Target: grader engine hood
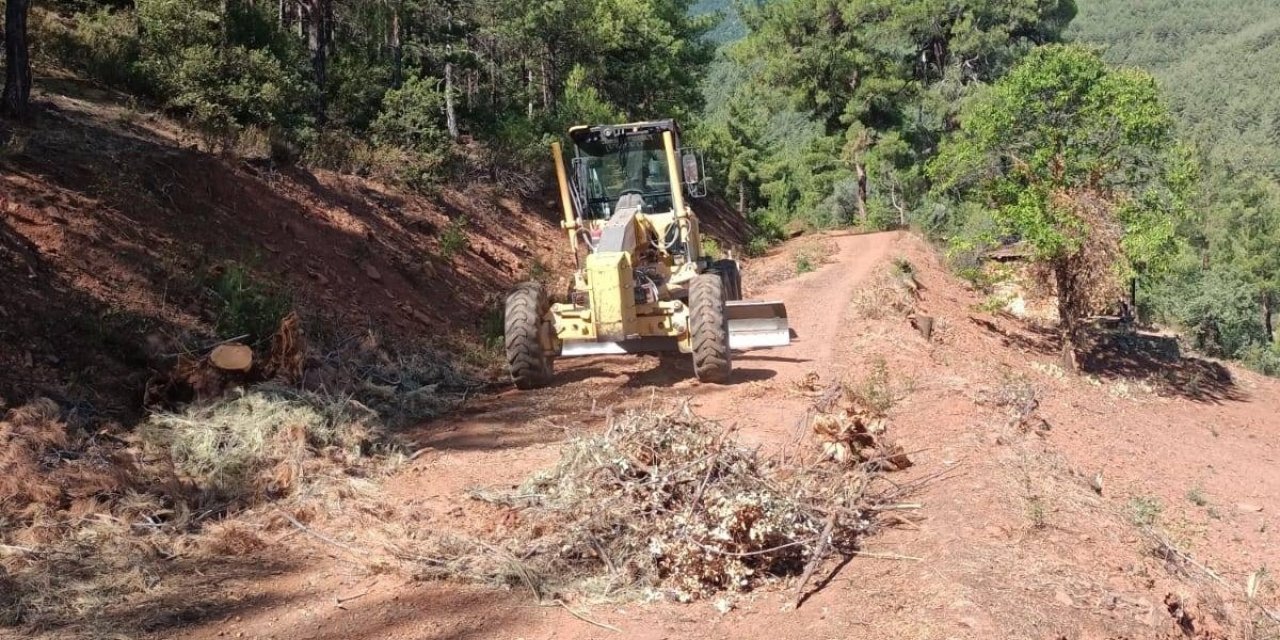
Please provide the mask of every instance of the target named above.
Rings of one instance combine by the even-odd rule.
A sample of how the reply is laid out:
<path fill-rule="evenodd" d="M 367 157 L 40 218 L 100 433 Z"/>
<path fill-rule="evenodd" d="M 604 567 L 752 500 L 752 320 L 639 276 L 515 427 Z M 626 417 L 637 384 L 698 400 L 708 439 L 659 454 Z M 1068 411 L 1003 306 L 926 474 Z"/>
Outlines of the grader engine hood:
<path fill-rule="evenodd" d="M 622 341 L 635 332 L 636 311 L 634 269 L 632 258 L 637 239 L 635 218 L 639 207 L 620 206 L 618 213 L 603 226 L 596 248 L 586 259 L 585 276 L 589 286 L 589 295 L 597 341 Z"/>

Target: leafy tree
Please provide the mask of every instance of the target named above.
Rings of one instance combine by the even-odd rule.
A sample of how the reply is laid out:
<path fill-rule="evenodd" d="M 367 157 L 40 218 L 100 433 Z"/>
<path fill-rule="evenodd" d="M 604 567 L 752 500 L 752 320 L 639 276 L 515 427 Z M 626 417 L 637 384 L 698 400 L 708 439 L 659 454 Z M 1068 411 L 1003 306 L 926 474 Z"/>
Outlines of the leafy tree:
<path fill-rule="evenodd" d="M 758 61 L 755 83 L 787 96 L 791 109 L 810 114 L 821 124 L 823 134 L 843 140 L 836 179 L 820 181 L 841 188 L 840 196 L 826 200 L 855 213 L 863 225 L 905 222 L 908 212 L 919 206 L 928 186 L 922 169 L 942 138 L 954 128 L 957 105 L 976 87 L 993 80 L 1035 45 L 1055 41 L 1075 13 L 1074 3 L 1058 0 L 1014 0 L 999 3 L 940 0 L 906 0 L 891 3 L 862 0 L 781 0 L 748 7 L 742 15 L 751 33 L 735 52 L 740 59 Z"/>
<path fill-rule="evenodd" d="M 1162 103 L 1155 79 L 1142 71 L 1110 68 L 1094 51 L 1080 46 L 1052 45 L 1035 50 L 984 95 L 964 106 L 959 133 L 947 142 L 928 169 L 937 191 L 990 206 L 1001 229 L 1030 243 L 1038 260 L 1047 266 L 1056 289 L 1065 355 L 1073 361 L 1073 343 L 1079 318 L 1116 299 L 1118 278 L 1125 273 L 1158 271 L 1168 266 L 1177 248 L 1176 221 L 1184 212 L 1192 180 L 1177 150 L 1172 119 Z"/>
<path fill-rule="evenodd" d="M 1196 345 L 1216 356 L 1243 358 L 1246 363 L 1274 375 L 1280 368 L 1273 327 L 1280 253 L 1276 251 L 1280 209 L 1280 148 L 1275 143 L 1280 110 L 1262 79 L 1280 73 L 1280 17 L 1272 0 L 1209 1 L 1193 3 L 1165 0 L 1136 3 L 1119 0 L 1093 0 L 1085 4 L 1069 32 L 1072 37 L 1102 45 L 1106 60 L 1143 67 L 1162 81 L 1182 136 L 1195 142 L 1206 165 L 1194 207 L 1198 215 L 1181 221 L 1179 233 L 1187 238 L 1188 247 L 1166 279 L 1154 282 L 1143 302 L 1156 319 L 1183 327 Z"/>

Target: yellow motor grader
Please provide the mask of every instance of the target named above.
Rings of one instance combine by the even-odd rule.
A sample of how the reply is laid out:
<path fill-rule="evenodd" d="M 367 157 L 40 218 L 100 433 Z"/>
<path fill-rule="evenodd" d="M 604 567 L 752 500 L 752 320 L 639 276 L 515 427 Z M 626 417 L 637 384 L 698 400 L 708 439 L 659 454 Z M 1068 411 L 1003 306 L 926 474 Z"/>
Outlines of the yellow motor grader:
<path fill-rule="evenodd" d="M 696 151 L 681 148 L 679 128 L 672 119 L 614 125 L 578 126 L 569 130 L 575 153 L 568 165 L 558 142 L 551 146 L 567 233 L 577 266 L 566 302 L 552 303 L 542 285 L 532 282 L 519 285 L 505 299 L 505 348 L 510 373 L 518 389 L 530 389 L 549 383 L 556 357 L 674 351 L 691 354 L 698 381 L 725 382 L 731 371 L 731 351 L 788 345 L 792 336 L 782 302 L 743 302 L 740 272 L 737 261 L 702 256 L 699 224 L 686 199 L 705 196 L 701 159 Z"/>

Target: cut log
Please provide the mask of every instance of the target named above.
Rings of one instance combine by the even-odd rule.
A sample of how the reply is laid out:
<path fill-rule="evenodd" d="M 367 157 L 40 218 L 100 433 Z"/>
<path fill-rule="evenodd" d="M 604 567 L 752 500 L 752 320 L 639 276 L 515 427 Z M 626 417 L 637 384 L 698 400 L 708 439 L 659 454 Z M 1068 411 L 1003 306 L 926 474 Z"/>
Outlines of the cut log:
<path fill-rule="evenodd" d="M 233 371 L 248 372 L 252 366 L 253 356 L 251 348 L 245 345 L 236 342 L 217 346 L 211 353 L 209 357 L 212 364 L 219 369 L 227 371 Z"/>

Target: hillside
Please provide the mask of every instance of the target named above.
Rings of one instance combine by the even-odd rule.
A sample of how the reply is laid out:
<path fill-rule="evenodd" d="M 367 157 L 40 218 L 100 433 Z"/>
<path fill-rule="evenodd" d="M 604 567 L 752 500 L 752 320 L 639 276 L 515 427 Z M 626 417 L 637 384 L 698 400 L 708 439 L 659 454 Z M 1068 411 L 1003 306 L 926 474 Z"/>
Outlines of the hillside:
<path fill-rule="evenodd" d="M 477 183 L 424 198 L 357 177 L 307 171 L 199 151 L 193 136 L 161 116 L 133 111 L 121 97 L 70 77 L 44 84 L 45 109 L 34 126 L 4 128 L 9 143 L 0 161 L 0 206 L 4 211 L 6 317 L 3 340 L 24 348 L 2 354 L 7 372 L 34 366 L 34 375 L 3 379 L 0 394 L 18 400 L 40 394 L 91 405 L 106 416 L 124 417 L 139 409 L 136 397 L 155 357 L 228 336 L 227 322 L 252 323 L 253 318 L 239 318 L 211 293 L 230 273 L 244 281 L 236 285 L 295 306 L 318 326 L 351 334 L 373 331 L 399 343 L 483 340 L 484 322 L 509 284 L 536 275 L 563 274 L 568 255 L 561 247 L 555 201 L 526 199 Z M 90 377 L 66 381 L 59 370 L 95 371 Z"/>
<path fill-rule="evenodd" d="M 1186 2 L 1171 0 L 1132 2 L 1121 0 L 1083 0 L 1069 32 L 1070 37 L 1102 46 L 1109 62 L 1140 67 L 1157 75 L 1170 99 L 1171 106 L 1189 133 L 1215 160 L 1239 169 L 1252 169 L 1280 178 L 1280 154 L 1276 146 L 1280 109 L 1270 92 L 1271 79 L 1280 71 L 1280 3 L 1270 0 Z"/>
<path fill-rule="evenodd" d="M 144 383 L 178 353 L 261 329 L 259 317 L 296 308 L 315 332 L 336 343 L 370 332 L 400 349 L 428 343 L 456 354 L 466 354 L 489 375 L 501 299 L 514 283 L 534 278 L 546 281 L 552 291 L 563 291 L 573 261 L 559 225 L 561 210 L 550 188 L 529 198 L 479 177 L 427 197 L 365 178 L 201 151 L 201 137 L 156 112 L 139 112 L 128 97 L 65 74 L 36 87 L 43 111 L 33 125 L 0 124 L 0 136 L 7 142 L 0 157 L 0 257 L 6 304 L 0 307 L 0 340 L 22 348 L 0 350 L 0 397 L 16 403 L 41 395 L 91 409 L 99 419 L 124 419 L 138 416 Z M 709 200 L 697 203 L 708 233 L 728 249 L 744 244 L 744 223 L 722 204 Z M 67 370 L 87 372 L 71 379 L 62 374 Z M 230 299 L 227 285 L 243 293 Z"/>
<path fill-rule="evenodd" d="M 1076 0 L 762 1 L 747 34 L 728 0 L 397 1 L 51 0 L 27 11 L 25 0 L 9 0 L 0 117 L 0 637 L 315 640 L 667 639 L 1278 640 L 1280 585 L 1274 574 L 1280 477 L 1280 355 L 1273 317 L 1280 295 L 1280 182 L 1235 167 L 1270 163 L 1267 90 L 1250 75 L 1272 67 L 1274 6 L 1191 5 L 1174 0 L 1090 3 L 1067 38 Z M 578 214 L 605 244 L 638 242 L 626 255 L 571 256 L 547 147 L 572 124 L 676 117 L 683 144 L 706 153 L 700 177 L 719 193 L 695 202 L 703 256 L 747 256 L 736 264 L 681 261 L 690 244 L 647 228 L 694 168 L 688 155 L 664 173 L 657 136 L 575 131 Z M 572 357 L 592 334 L 615 354 L 675 336 L 691 351 Z M 1071 38 L 1110 43 L 1109 56 L 1152 69 L 1119 68 Z M 28 100 L 24 41 L 30 37 L 35 85 Z M 703 13 L 731 12 L 707 39 Z M 1207 163 L 1186 141 L 1224 161 Z"/>
<path fill-rule="evenodd" d="M 527 394 L 498 387 L 483 395 L 437 383 L 414 388 L 388 378 L 416 372 L 355 359 L 357 406 L 408 407 L 428 399 L 432 418 L 355 432 L 356 445 L 320 446 L 302 458 L 285 431 L 272 436 L 266 465 L 245 479 L 257 494 L 214 492 L 157 471 L 156 429 L 200 428 L 226 420 L 267 421 L 283 407 L 349 406 L 325 390 L 233 394 L 212 413 L 152 415 L 134 433 L 109 428 L 61 445 L 55 458 L 22 455 L 41 419 L 66 429 L 37 402 L 10 412 L 0 424 L 20 486 L 0 484 L 26 515 L 6 531 L 1 584 L 19 601 L 18 629 L 52 639 L 104 633 L 142 637 L 490 638 L 514 634 L 596 638 L 603 623 L 631 637 L 800 638 L 870 625 L 888 637 L 1251 638 L 1248 628 L 1266 629 L 1278 593 L 1261 568 L 1275 544 L 1267 515 L 1279 508 L 1271 407 L 1280 402 L 1280 385 L 1247 371 L 1184 354 L 1168 336 L 1140 334 L 1101 341 L 1085 354 L 1083 376 L 1061 371 L 1056 333 L 1035 321 L 992 312 L 984 295 L 950 275 L 933 249 L 911 234 L 802 237 L 747 265 L 747 290 L 753 297 L 786 301 L 798 339 L 785 350 L 735 355 L 735 376 L 726 385 L 698 385 L 685 357 L 601 357 L 562 361 L 552 388 Z M 127 393 L 154 373 L 152 341 L 177 350 L 221 336 L 204 269 L 228 261 L 244 264 L 251 282 L 277 283 L 309 318 L 308 372 L 350 356 L 323 351 L 371 331 L 386 338 L 377 359 L 403 358 L 420 339 L 483 341 L 487 294 L 529 275 L 535 259 L 555 278 L 565 267 L 553 202 L 512 198 L 473 186 L 426 199 L 358 177 L 290 169 L 202 152 L 172 121 L 130 110 L 115 95 L 67 79 L 41 88 L 42 114 L 34 125 L 5 129 L 16 145 L 4 156 L 5 228 L 6 344 L 21 344 L 33 375 L 8 380 L 10 392 L 55 395 L 75 425 L 141 410 Z M 630 409 L 644 415 L 683 399 L 736 442 L 794 472 L 829 474 L 808 417 L 833 393 L 879 408 L 897 450 L 912 463 L 890 475 L 862 466 L 894 500 L 867 518 L 855 553 L 822 564 L 800 609 L 793 611 L 798 572 L 688 606 L 670 601 L 605 605 L 571 590 L 553 592 L 557 608 L 535 608 L 524 584 L 553 584 L 554 576 L 514 576 L 504 554 L 531 534 L 539 554 L 540 512 L 494 497 L 536 475 Z M 102 477 L 104 460 L 128 460 L 143 471 L 132 477 Z M 414 286 L 412 264 L 434 264 L 433 285 Z M 916 313 L 935 318 L 931 341 L 911 327 Z M 447 240 L 450 223 L 466 215 L 465 241 Z M 1239 597 L 1251 577 L 1262 580 L 1251 603 Z M 499 577 L 485 572 L 484 558 L 500 559 Z"/>

